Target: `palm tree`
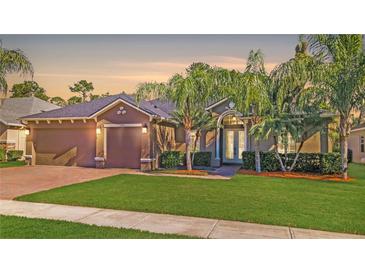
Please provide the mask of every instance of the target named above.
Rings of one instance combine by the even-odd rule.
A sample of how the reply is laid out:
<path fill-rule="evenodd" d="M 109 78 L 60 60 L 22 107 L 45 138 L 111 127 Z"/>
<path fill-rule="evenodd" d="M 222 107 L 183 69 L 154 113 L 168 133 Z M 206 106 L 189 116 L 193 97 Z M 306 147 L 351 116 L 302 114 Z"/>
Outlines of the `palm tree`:
<path fill-rule="evenodd" d="M 325 100 L 339 115 L 340 122 L 339 125 L 339 130 L 341 149 L 343 179 L 348 179 L 348 159 L 347 155 L 348 147 L 348 139 L 353 123 L 353 111 L 358 110 L 362 107 L 362 103 L 365 96 L 365 64 L 364 43 L 361 35 L 308 35 L 307 37 L 309 42 L 310 48 L 316 58 L 320 63 L 317 68 L 317 74 L 313 81 L 316 88 L 325 95 Z"/>
<path fill-rule="evenodd" d="M 245 71 L 243 73 L 237 72 L 230 75 L 231 79 L 229 82 L 231 87 L 229 96 L 235 104 L 237 110 L 243 114 L 251 116 L 251 122 L 253 126 L 260 123 L 264 114 L 265 116 L 272 106 L 269 98 L 270 84 L 270 79 L 265 70 L 264 65 L 264 59 L 261 50 L 253 51 L 251 49 L 248 59 Z M 255 164 L 257 172 L 261 172 L 261 166 L 259 146 L 260 146 L 259 138 L 255 138 L 255 143 L 254 147 L 255 153 Z"/>
<path fill-rule="evenodd" d="M 308 43 L 301 38 L 299 43 L 295 49 L 295 56 L 286 62 L 283 63 L 274 68 L 270 75 L 271 81 L 271 87 L 270 96 L 273 106 L 270 113 L 264 118 L 262 123 L 255 126 L 250 131 L 258 137 L 268 138 L 269 134 L 274 138 L 274 150 L 281 167 L 282 171 L 290 171 L 294 169 L 305 140 L 308 135 L 310 130 L 324 122 L 320 117 L 320 101 L 311 84 L 313 78 L 315 73 L 316 61 L 308 52 Z M 290 167 L 287 166 L 288 158 L 288 144 L 289 136 L 297 143 L 299 143 L 294 159 Z M 284 163 L 278 151 L 278 145 L 280 137 L 284 148 Z"/>
<path fill-rule="evenodd" d="M 196 109 L 192 116 L 192 129 L 195 133 L 195 138 L 191 141 L 193 142 L 192 147 L 192 157 L 191 161 L 193 166 L 194 164 L 194 160 L 195 154 L 197 150 L 198 141 L 201 136 L 202 131 L 208 131 L 213 130 L 217 128 L 217 118 L 213 116 L 211 112 L 207 112 L 204 108 L 200 109 Z M 185 115 L 183 111 L 175 111 L 172 115 L 174 121 L 181 125 L 184 123 Z"/>
<path fill-rule="evenodd" d="M 2 42 L 0 39 L 0 92 L 3 92 L 6 98 L 8 87 L 6 79 L 6 75 L 12 73 L 31 74 L 29 75 L 33 76 L 33 68 L 31 63 L 25 54 L 19 49 L 14 50 L 8 49 L 2 47 Z"/>
<path fill-rule="evenodd" d="M 187 169 L 192 171 L 191 152 L 191 133 L 195 125 L 194 117 L 197 112 L 205 108 L 208 102 L 219 95 L 216 91 L 216 82 L 214 76 L 214 70 L 209 65 L 202 63 L 194 63 L 186 69 L 185 74 L 176 74 L 165 83 L 149 82 L 140 84 L 137 89 L 136 98 L 138 102 L 147 98 L 159 98 L 162 100 L 168 100 L 172 102 L 176 105 L 176 110 L 181 117 L 180 120 L 185 132 L 185 146 Z"/>

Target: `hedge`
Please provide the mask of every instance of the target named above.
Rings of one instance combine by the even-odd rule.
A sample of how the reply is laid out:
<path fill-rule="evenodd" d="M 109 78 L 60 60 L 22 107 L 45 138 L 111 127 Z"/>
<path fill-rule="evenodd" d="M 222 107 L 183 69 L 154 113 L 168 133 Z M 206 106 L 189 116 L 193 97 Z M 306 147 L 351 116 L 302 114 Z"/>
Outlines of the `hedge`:
<path fill-rule="evenodd" d="M 304 172 L 308 172 L 326 174 L 337 174 L 341 173 L 341 157 L 339 153 L 329 153 L 325 154 L 317 153 L 300 153 L 293 171 Z M 261 163 L 261 167 L 263 171 L 268 171 L 268 172 L 281 170 L 279 161 L 276 157 L 275 152 L 260 152 Z M 242 155 L 243 164 L 243 168 L 246 169 L 255 170 L 255 152 L 243 152 Z M 290 166 L 293 162 L 295 157 L 295 153 L 288 153 L 287 156 L 288 156 L 287 165 Z M 280 156 L 284 163 L 284 155 L 280 153 Z"/>
<path fill-rule="evenodd" d="M 175 168 L 181 165 L 182 165 L 183 155 L 180 151 L 166 151 L 160 154 L 160 166 L 164 168 Z"/>
<path fill-rule="evenodd" d="M 5 161 L 6 157 L 4 156 L 6 156 L 5 149 L 0 147 L 0 162 Z"/>
<path fill-rule="evenodd" d="M 176 168 L 183 165 L 186 165 L 186 160 L 185 153 L 178 151 L 166 151 L 160 154 L 160 166 L 164 168 Z M 193 165 L 196 166 L 210 166 L 211 164 L 211 152 L 195 152 L 194 157 L 194 161 Z"/>
<path fill-rule="evenodd" d="M 211 152 L 195 152 L 194 155 L 194 160 L 193 165 L 198 166 L 210 166 L 211 164 Z"/>
<path fill-rule="evenodd" d="M 16 161 L 20 159 L 21 157 L 22 159 L 23 154 L 23 150 L 8 150 L 6 153 L 7 160 L 10 161 Z"/>

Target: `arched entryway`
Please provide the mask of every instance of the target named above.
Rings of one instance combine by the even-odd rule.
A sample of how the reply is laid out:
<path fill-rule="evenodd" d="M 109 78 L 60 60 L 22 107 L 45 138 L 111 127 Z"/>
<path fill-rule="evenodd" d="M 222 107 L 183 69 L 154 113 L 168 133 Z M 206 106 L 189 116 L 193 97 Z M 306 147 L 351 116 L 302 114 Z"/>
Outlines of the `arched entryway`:
<path fill-rule="evenodd" d="M 242 114 L 234 110 L 230 109 L 221 114 L 218 119 L 216 143 L 216 161 L 218 161 L 222 164 L 241 164 L 242 160 L 242 152 L 248 150 L 248 137 L 247 118 L 245 119 Z"/>

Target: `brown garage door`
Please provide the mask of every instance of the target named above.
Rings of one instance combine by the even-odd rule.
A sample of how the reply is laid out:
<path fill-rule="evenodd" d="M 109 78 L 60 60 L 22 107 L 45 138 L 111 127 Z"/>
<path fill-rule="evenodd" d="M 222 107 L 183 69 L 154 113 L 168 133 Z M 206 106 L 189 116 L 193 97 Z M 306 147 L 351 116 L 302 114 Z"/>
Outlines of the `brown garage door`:
<path fill-rule="evenodd" d="M 51 128 L 53 129 L 35 129 L 34 138 L 36 157 L 36 164 L 45 165 L 64 165 L 68 166 L 73 165 L 89 167 L 95 166 L 95 162 L 94 160 L 96 149 L 96 137 L 94 128 L 74 129 L 69 128 L 57 129 Z"/>
<path fill-rule="evenodd" d="M 107 128 L 107 166 L 110 167 L 136 168 L 140 168 L 141 148 L 141 128 Z"/>

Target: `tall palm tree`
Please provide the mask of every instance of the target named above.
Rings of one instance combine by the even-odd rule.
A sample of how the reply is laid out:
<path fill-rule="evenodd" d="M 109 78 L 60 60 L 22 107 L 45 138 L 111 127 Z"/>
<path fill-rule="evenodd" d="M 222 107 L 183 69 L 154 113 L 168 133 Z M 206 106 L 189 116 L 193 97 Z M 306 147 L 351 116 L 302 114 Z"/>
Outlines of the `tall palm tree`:
<path fill-rule="evenodd" d="M 183 126 L 185 133 L 185 146 L 187 169 L 192 171 L 191 150 L 191 134 L 195 123 L 194 118 L 197 112 L 205 108 L 208 102 L 212 99 L 219 96 L 216 87 L 216 82 L 214 76 L 214 70 L 209 65 L 202 63 L 194 63 L 186 69 L 185 74 L 176 74 L 165 83 L 148 82 L 140 84 L 137 89 L 136 96 L 137 102 L 147 98 L 159 98 L 163 100 L 168 100 L 172 102 L 176 105 L 176 110 L 181 116 L 181 125 Z"/>
<path fill-rule="evenodd" d="M 31 74 L 29 75 L 33 76 L 33 68 L 31 63 L 26 55 L 19 49 L 11 50 L 13 49 L 7 49 L 2 47 L 2 42 L 0 39 L 0 92 L 4 93 L 5 98 L 8 90 L 8 85 L 6 79 L 6 75 L 12 73 Z"/>
<path fill-rule="evenodd" d="M 253 126 L 261 122 L 262 117 L 267 113 L 272 106 L 269 95 L 270 87 L 270 79 L 264 68 L 264 58 L 262 52 L 259 50 L 255 51 L 251 50 L 248 59 L 245 71 L 243 73 L 237 72 L 233 73 L 229 84 L 231 87 L 229 97 L 234 102 L 236 107 L 242 114 L 251 116 L 251 122 Z M 257 172 L 261 172 L 261 164 L 259 147 L 260 145 L 259 138 L 255 138 L 254 151 L 255 149 L 255 164 Z"/>
<path fill-rule="evenodd" d="M 365 65 L 364 42 L 361 35 L 308 35 L 307 37 L 309 42 L 310 48 L 314 55 L 320 62 L 317 69 L 317 74 L 313 81 L 316 88 L 325 95 L 325 101 L 340 115 L 339 131 L 341 148 L 342 166 L 343 179 L 348 179 L 348 159 L 347 155 L 348 147 L 348 139 L 353 123 L 353 111 L 358 110 L 362 107 L 362 103 L 365 96 Z"/>

